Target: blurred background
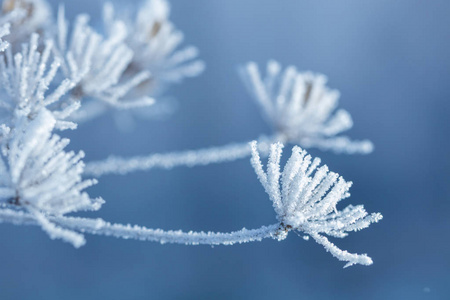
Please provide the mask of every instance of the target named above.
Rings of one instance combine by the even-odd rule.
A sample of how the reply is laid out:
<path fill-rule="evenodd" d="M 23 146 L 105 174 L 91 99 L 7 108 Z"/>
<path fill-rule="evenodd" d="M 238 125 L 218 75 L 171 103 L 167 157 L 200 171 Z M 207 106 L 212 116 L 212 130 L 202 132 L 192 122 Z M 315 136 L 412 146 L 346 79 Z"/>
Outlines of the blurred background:
<path fill-rule="evenodd" d="M 66 243 L 51 240 L 37 227 L 18 227 L 6 224 L 0 225 L 0 299 L 450 299 L 450 128 L 449 124 L 450 108 L 450 2 L 443 0 L 356 1 L 238 0 L 173 0 L 171 19 L 185 34 L 185 45 L 196 45 L 208 67 L 202 75 L 171 88 L 166 94 L 177 100 L 177 109 L 171 116 L 158 120 L 137 119 L 135 129 L 127 132 L 118 130 L 113 117 L 108 115 L 81 125 L 78 130 L 66 134 L 72 139 L 71 148 L 86 151 L 86 161 L 101 159 L 111 154 L 133 155 L 189 149 L 251 140 L 271 132 L 237 76 L 237 67 L 250 60 L 263 64 L 269 59 L 277 59 L 284 65 L 293 64 L 300 69 L 325 73 L 329 78 L 329 86 L 341 91 L 340 106 L 352 114 L 355 125 L 348 135 L 356 139 L 370 138 L 375 144 L 375 152 L 367 156 L 347 156 L 311 150 L 312 156 L 319 156 L 330 168 L 354 183 L 350 198 L 343 204 L 364 204 L 368 212 L 380 212 L 385 216 L 381 222 L 341 240 L 334 240 L 338 246 L 352 252 L 367 253 L 375 260 L 371 267 L 358 266 L 342 269 L 343 265 L 312 240 L 306 241 L 292 233 L 283 243 L 272 240 L 233 246 L 194 246 L 168 245 L 87 235 L 88 244 L 78 250 Z M 100 195 L 107 201 L 100 212 L 87 214 L 114 222 L 138 224 L 153 228 L 193 230 L 232 231 L 243 227 L 254 228 L 274 223 L 275 214 L 247 159 L 230 163 L 190 169 L 182 167 L 169 171 L 155 170 L 123 176 L 105 176 L 89 191 L 92 196 Z M 59 1 L 65 3 L 69 19 L 82 12 L 90 12 L 94 23 L 99 20 L 103 0 L 60 1 L 52 0 L 55 11 Z M 137 5 L 138 1 L 115 1 L 119 4 Z"/>

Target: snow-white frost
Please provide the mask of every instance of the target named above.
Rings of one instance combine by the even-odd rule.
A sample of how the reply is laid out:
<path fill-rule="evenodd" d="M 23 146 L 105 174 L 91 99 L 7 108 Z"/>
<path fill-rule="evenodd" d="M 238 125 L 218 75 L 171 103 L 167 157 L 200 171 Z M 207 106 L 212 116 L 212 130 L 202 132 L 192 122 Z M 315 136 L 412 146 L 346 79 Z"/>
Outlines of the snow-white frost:
<path fill-rule="evenodd" d="M 339 92 L 326 87 L 327 79 L 325 75 L 308 72 L 300 72 L 293 66 L 289 66 L 283 70 L 278 62 L 272 60 L 267 63 L 266 76 L 262 75 L 256 63 L 252 62 L 247 63 L 241 70 L 243 80 L 248 90 L 259 105 L 265 119 L 274 129 L 280 141 L 298 144 L 304 147 L 317 147 L 323 150 L 332 150 L 336 152 L 366 154 L 372 152 L 373 146 L 369 140 L 353 141 L 346 137 L 334 137 L 351 128 L 353 124 L 350 114 L 345 110 L 341 109 L 335 110 L 338 104 Z"/>
<path fill-rule="evenodd" d="M 346 181 L 336 173 L 329 171 L 326 165 L 319 167 L 321 159 L 314 159 L 298 146 L 293 147 L 291 156 L 281 172 L 280 167 L 280 161 L 283 147 L 281 143 L 272 144 L 266 171 L 264 171 L 259 155 L 256 140 L 252 145 L 252 165 L 260 181 L 273 204 L 278 220 L 283 228 L 287 231 L 293 230 L 301 232 L 310 236 L 334 256 L 340 260 L 347 262 L 346 267 L 356 264 L 368 265 L 372 264 L 372 259 L 365 254 L 353 254 L 340 249 L 328 240 L 324 235 L 341 238 L 347 236 L 349 231 L 356 231 L 366 228 L 372 223 L 382 219 L 382 215 L 378 213 L 368 214 L 362 206 L 348 206 L 342 211 L 337 210 L 337 203 L 350 196 L 349 189 L 352 183 Z"/>

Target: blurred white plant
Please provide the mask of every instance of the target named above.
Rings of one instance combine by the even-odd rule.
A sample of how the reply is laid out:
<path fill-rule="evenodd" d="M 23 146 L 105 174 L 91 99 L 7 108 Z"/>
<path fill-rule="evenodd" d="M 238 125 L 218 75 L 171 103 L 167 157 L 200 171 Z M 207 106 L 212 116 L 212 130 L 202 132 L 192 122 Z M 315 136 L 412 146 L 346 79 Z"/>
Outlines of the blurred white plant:
<path fill-rule="evenodd" d="M 71 95 L 75 98 L 80 99 L 85 98 L 99 100 L 104 103 L 93 102 L 77 112 L 80 118 L 87 119 L 96 116 L 96 112 L 100 112 L 105 104 L 120 109 L 126 109 L 153 105 L 154 100 L 147 96 L 143 96 L 138 99 L 124 99 L 128 93 L 141 84 L 150 77 L 150 72 L 144 70 L 137 73 L 127 80 L 123 80 L 124 72 L 132 60 L 133 52 L 124 42 L 127 35 L 127 30 L 122 22 L 118 21 L 112 24 L 112 34 L 105 39 L 88 25 L 89 15 L 79 15 L 75 20 L 69 43 L 67 36 L 69 27 L 64 15 L 64 7 L 60 6 L 58 14 L 56 44 L 55 52 L 62 62 L 62 69 L 65 76 L 70 78 L 77 83 Z M 97 110 L 92 106 L 98 106 Z M 88 118 L 86 114 L 92 114 Z"/>
<path fill-rule="evenodd" d="M 15 51 L 19 50 L 21 43 L 26 42 L 32 33 L 36 33 L 43 34 L 47 29 L 50 23 L 52 16 L 51 9 L 46 0 L 4 0 L 2 4 L 2 8 L 0 18 L 0 24 L 11 23 L 11 30 L 12 34 L 8 36 L 7 41 L 11 43 Z"/>
<path fill-rule="evenodd" d="M 46 41 L 45 46 L 42 52 L 37 51 L 39 37 L 37 33 L 31 35 L 29 44 L 24 44 L 21 52 L 17 53 L 13 56 L 10 48 L 7 49 L 5 53 L 0 56 L 0 67 L 2 87 L 7 95 L 0 100 L 0 122 L 9 127 L 13 126 L 16 111 L 20 110 L 31 119 L 43 108 L 47 107 L 52 113 L 56 120 L 55 128 L 60 130 L 76 128 L 76 123 L 64 120 L 79 107 L 79 102 L 74 101 L 62 103 L 60 100 L 67 92 L 75 86 L 75 82 L 69 79 L 63 80 L 50 94 L 45 95 L 60 66 L 60 62 L 58 58 L 54 58 L 52 63 L 48 67 L 48 63 L 53 45 L 51 40 Z"/>
<path fill-rule="evenodd" d="M 152 75 L 135 91 L 138 95 L 142 93 L 146 95 L 150 94 L 154 95 L 169 84 L 179 82 L 186 77 L 194 77 L 199 75 L 204 69 L 204 63 L 197 59 L 198 55 L 198 51 L 196 47 L 191 46 L 178 50 L 184 38 L 183 33 L 176 29 L 169 19 L 170 9 L 169 3 L 165 0 L 145 0 L 141 6 L 137 9 L 135 15 L 125 14 L 116 16 L 114 6 L 109 2 L 105 4 L 103 16 L 106 32 L 110 35 L 115 35 L 115 26 L 117 19 L 122 21 L 126 27 L 127 35 L 125 39 L 126 43 L 132 50 L 134 55 L 130 63 L 127 68 L 126 73 L 131 76 L 144 70 L 149 71 Z"/>
<path fill-rule="evenodd" d="M 331 90 L 326 86 L 327 80 L 326 76 L 309 72 L 298 72 L 294 66 L 289 66 L 283 71 L 280 64 L 271 59 L 267 64 L 266 77 L 262 76 L 256 63 L 250 61 L 241 71 L 243 80 L 252 96 L 260 107 L 265 118 L 274 129 L 280 141 L 301 145 L 306 148 L 317 147 L 323 150 L 332 150 L 339 153 L 343 152 L 351 154 L 356 153 L 366 154 L 373 151 L 373 145 L 369 140 L 357 141 L 352 141 L 347 137 L 334 137 L 351 128 L 353 124 L 350 114 L 345 110 L 341 109 L 335 110 L 338 104 L 339 94 L 338 90 Z"/>

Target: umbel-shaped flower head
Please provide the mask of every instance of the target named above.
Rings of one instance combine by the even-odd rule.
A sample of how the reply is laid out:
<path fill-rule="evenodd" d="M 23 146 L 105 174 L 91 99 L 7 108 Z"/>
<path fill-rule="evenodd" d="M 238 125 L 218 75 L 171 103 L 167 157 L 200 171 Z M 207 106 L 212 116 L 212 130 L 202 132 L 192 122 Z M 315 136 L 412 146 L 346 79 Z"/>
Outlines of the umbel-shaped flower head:
<path fill-rule="evenodd" d="M 84 14 L 76 16 L 70 38 L 68 39 L 69 25 L 65 17 L 64 7 L 60 5 L 58 13 L 57 32 L 55 38 L 55 51 L 58 57 L 62 62 L 62 68 L 64 75 L 77 83 L 72 94 L 77 98 L 87 97 L 102 101 L 101 104 L 123 109 L 150 106 L 154 100 L 146 96 L 139 99 L 132 99 L 128 97 L 129 92 L 141 84 L 150 77 L 150 72 L 146 71 L 138 72 L 125 80 L 124 73 L 133 58 L 133 52 L 126 44 L 127 30 L 124 22 L 118 21 L 111 23 L 111 33 L 106 39 L 88 25 L 89 16 Z"/>
<path fill-rule="evenodd" d="M 82 180 L 84 165 L 81 160 L 84 156 L 83 152 L 77 153 L 63 151 L 69 141 L 51 133 L 57 121 L 47 109 L 41 109 L 34 119 L 30 121 L 27 115 L 17 118 L 17 124 L 15 128 L 10 130 L 3 125 L 2 149 L 0 163 L 0 203 L 12 205 L 30 212 L 45 231 L 53 238 L 61 238 L 77 246 L 84 244 L 84 239 L 82 235 L 60 228 L 48 221 L 47 216 L 57 216 L 82 210 L 98 210 L 103 202 L 103 199 L 92 199 L 83 190 L 97 182 L 93 180 Z"/>
<path fill-rule="evenodd" d="M 283 70 L 277 61 L 268 61 L 265 78 L 263 77 L 255 63 L 249 62 L 241 71 L 242 77 L 249 91 L 260 107 L 265 118 L 272 126 L 278 135 L 278 139 L 283 142 L 289 142 L 307 147 L 316 147 L 326 150 L 330 149 L 336 152 L 357 153 L 369 153 L 374 149 L 372 144 L 369 140 L 353 141 L 346 137 L 334 137 L 351 128 L 353 124 L 350 114 L 342 109 L 335 110 L 338 104 L 339 92 L 326 87 L 327 79 L 325 75 L 308 72 L 298 72 L 294 66 L 290 66 Z"/>
<path fill-rule="evenodd" d="M 372 259 L 365 254 L 354 254 L 341 250 L 328 240 L 324 235 L 341 238 L 347 236 L 349 231 L 357 231 L 367 227 L 372 223 L 382 219 L 382 215 L 378 213 L 368 215 L 363 206 L 348 206 L 342 211 L 337 210 L 338 202 L 350 196 L 349 189 L 352 183 L 346 181 L 336 173 L 329 171 L 326 165 L 319 167 L 320 163 L 319 157 L 314 159 L 298 146 L 293 147 L 291 156 L 281 173 L 280 162 L 283 147 L 282 143 L 271 144 L 267 172 L 263 170 L 256 142 L 252 142 L 252 165 L 260 181 L 273 204 L 280 226 L 280 234 L 286 234 L 291 230 L 302 232 L 311 237 L 339 260 L 347 262 L 346 267 L 356 264 L 368 265 L 372 264 Z"/>

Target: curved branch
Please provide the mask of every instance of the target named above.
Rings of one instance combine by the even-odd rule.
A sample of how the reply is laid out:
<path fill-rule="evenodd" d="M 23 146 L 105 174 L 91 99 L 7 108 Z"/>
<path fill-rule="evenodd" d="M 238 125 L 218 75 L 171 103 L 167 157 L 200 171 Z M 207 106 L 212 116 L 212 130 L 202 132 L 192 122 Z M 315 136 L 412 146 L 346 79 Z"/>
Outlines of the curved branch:
<path fill-rule="evenodd" d="M 235 143 L 222 146 L 212 147 L 196 150 L 191 150 L 176 152 L 165 153 L 163 154 L 157 153 L 144 156 L 137 156 L 127 158 L 112 156 L 104 160 L 87 163 L 84 173 L 86 175 L 101 176 L 107 174 L 118 174 L 122 175 L 136 171 L 146 171 L 154 168 L 169 169 L 180 166 L 186 166 L 188 167 L 208 165 L 214 163 L 218 163 L 229 162 L 248 157 L 251 155 L 251 148 L 248 141 L 243 143 Z M 262 138 L 258 145 L 262 153 L 267 153 L 271 138 Z"/>
<path fill-rule="evenodd" d="M 249 230 L 244 228 L 238 231 L 228 233 L 212 232 L 195 232 L 171 231 L 165 231 L 161 229 L 150 229 L 145 227 L 117 224 L 107 222 L 102 219 L 95 219 L 59 216 L 60 217 L 47 217 L 47 219 L 60 227 L 78 232 L 99 235 L 111 236 L 126 239 L 132 239 L 165 243 L 172 243 L 190 245 L 232 245 L 238 243 L 244 243 L 256 241 L 261 241 L 262 239 L 269 238 L 280 240 L 284 239 L 287 235 L 283 228 L 278 224 L 271 225 Z M 33 215 L 25 212 L 8 209 L 0 209 L 0 222 L 6 222 L 18 225 L 40 225 Z"/>

